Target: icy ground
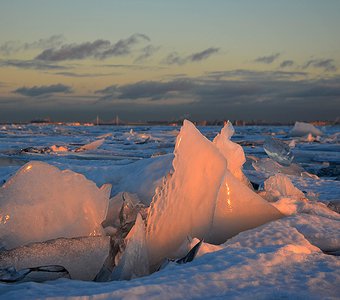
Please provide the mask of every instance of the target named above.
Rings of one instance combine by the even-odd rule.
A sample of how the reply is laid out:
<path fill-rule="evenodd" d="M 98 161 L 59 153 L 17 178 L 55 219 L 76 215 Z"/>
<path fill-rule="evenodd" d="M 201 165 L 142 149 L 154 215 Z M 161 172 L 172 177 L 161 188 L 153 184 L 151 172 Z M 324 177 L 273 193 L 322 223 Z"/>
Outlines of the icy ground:
<path fill-rule="evenodd" d="M 51 297 L 70 298 L 84 296 L 102 299 L 203 299 L 207 298 L 254 299 L 340 299 L 340 261 L 339 257 L 340 243 L 340 215 L 333 211 L 339 206 L 340 198 L 339 166 L 340 162 L 340 126 L 329 126 L 320 128 L 324 135 L 318 138 L 304 133 L 299 124 L 299 138 L 291 134 L 292 127 L 236 127 L 232 140 L 242 146 L 246 155 L 246 162 L 243 168 L 245 175 L 262 190 L 265 185 L 267 190 L 259 193 L 269 201 L 276 201 L 275 205 L 286 217 L 240 233 L 221 245 L 203 244 L 193 262 L 182 265 L 171 263 L 165 268 L 148 276 L 127 281 L 97 282 L 62 279 L 40 283 L 0 284 L 0 299 L 30 299 Z M 87 179 L 95 182 L 99 188 L 106 183 L 112 184 L 111 197 L 123 192 L 135 193 L 145 205 L 150 205 L 156 187 L 162 185 L 162 178 L 172 169 L 173 153 L 176 138 L 180 128 L 159 126 L 151 127 L 104 126 L 28 125 L 0 125 L 0 185 L 4 184 L 26 163 L 33 160 L 46 162 L 63 170 L 70 170 L 84 175 Z M 262 147 L 267 137 L 274 137 L 291 145 L 294 158 L 291 165 L 283 166 L 270 159 Z M 273 182 L 277 185 L 281 178 L 273 178 L 264 184 L 265 179 L 278 173 L 285 174 L 301 192 L 297 192 L 286 183 L 280 191 L 270 187 Z M 220 131 L 221 127 L 201 127 L 200 132 L 212 141 Z M 304 196 L 308 198 L 308 202 L 299 200 Z M 82 195 L 81 184 L 78 188 Z M 80 182 L 87 180 L 81 177 Z M 327 205 L 333 206 L 331 211 Z"/>

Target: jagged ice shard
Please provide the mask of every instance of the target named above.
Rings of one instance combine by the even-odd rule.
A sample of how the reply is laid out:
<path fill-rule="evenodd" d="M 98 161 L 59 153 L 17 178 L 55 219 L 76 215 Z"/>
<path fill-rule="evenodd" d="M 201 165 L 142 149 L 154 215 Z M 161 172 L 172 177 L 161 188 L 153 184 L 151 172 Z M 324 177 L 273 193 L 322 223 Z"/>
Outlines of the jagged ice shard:
<path fill-rule="evenodd" d="M 149 274 L 148 252 L 147 252 L 145 232 L 145 225 L 143 220 L 140 214 L 138 213 L 135 224 L 127 236 L 125 240 L 126 244 L 126 248 L 116 268 L 113 270 L 112 277 L 113 280 L 127 280 L 147 275 Z"/>
<path fill-rule="evenodd" d="M 272 137 L 267 137 L 265 140 L 263 147 L 268 156 L 277 162 L 285 166 L 289 166 L 293 160 L 294 156 L 289 146 L 282 141 L 279 140 Z"/>
<path fill-rule="evenodd" d="M 62 171 L 55 167 L 43 162 L 33 161 L 26 164 L 0 188 L 0 248 L 11 249 L 32 242 L 40 242 L 61 237 L 69 238 L 73 237 L 97 235 L 102 233 L 101 222 L 105 219 L 110 191 L 107 185 L 100 189 L 91 181 L 87 179 L 82 175 L 69 170 Z"/>
<path fill-rule="evenodd" d="M 243 149 L 239 144 L 235 143 L 230 140 L 234 133 L 234 128 L 229 120 L 224 126 L 219 134 L 214 138 L 213 143 L 220 152 L 225 158 L 227 161 L 227 169 L 239 180 L 243 182 L 250 187 L 250 183 L 244 174 L 242 170 L 242 166 L 246 161 L 245 155 Z"/>
<path fill-rule="evenodd" d="M 216 244 L 221 243 L 240 232 L 260 225 L 283 216 L 280 212 L 237 179 L 227 168 L 226 157 L 221 154 L 223 147 L 218 148 L 201 134 L 191 122 L 185 120 L 177 139 L 175 149 L 175 157 L 173 163 L 174 173 L 165 180 L 163 185 L 156 193 L 150 207 L 147 224 L 147 242 L 149 253 L 150 265 L 157 265 L 164 257 L 172 257 L 188 236 L 195 237 Z"/>

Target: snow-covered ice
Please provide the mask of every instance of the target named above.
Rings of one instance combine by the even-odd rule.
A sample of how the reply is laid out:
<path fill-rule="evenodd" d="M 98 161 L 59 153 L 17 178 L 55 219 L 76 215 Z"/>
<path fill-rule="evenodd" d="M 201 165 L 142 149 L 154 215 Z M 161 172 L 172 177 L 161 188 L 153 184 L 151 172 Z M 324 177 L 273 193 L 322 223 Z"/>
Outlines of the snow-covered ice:
<path fill-rule="evenodd" d="M 322 137 L 316 137 L 320 133 L 304 133 L 302 137 L 294 138 L 294 162 L 288 167 L 268 157 L 263 148 L 266 137 L 274 137 L 287 144 L 292 141 L 289 133 L 293 127 L 244 126 L 233 129 L 230 123 L 220 132 L 220 127 L 200 127 L 198 132 L 192 125 L 182 129 L 176 142 L 179 127 L 155 126 L 122 126 L 26 125 L 5 125 L 0 128 L 0 169 L 1 199 L 18 199 L 36 192 L 46 201 L 49 193 L 59 201 L 70 199 L 64 206 L 71 205 L 70 213 L 81 212 L 83 201 L 89 191 L 95 208 L 100 209 L 97 200 L 104 199 L 109 207 L 104 226 L 108 237 L 80 237 L 42 242 L 0 252 L 1 261 L 16 261 L 18 269 L 35 265 L 60 263 L 73 274 L 73 278 L 91 280 L 102 266 L 107 255 L 109 240 L 115 237 L 120 226 L 119 213 L 124 200 L 149 206 L 157 188 L 154 202 L 169 194 L 176 195 L 175 208 L 165 203 L 163 209 L 158 202 L 157 211 L 166 211 L 166 205 L 172 209 L 166 218 L 174 217 L 176 221 L 163 228 L 164 233 L 175 228 L 180 237 L 179 248 L 169 251 L 177 257 L 187 253 L 198 241 L 189 229 L 199 224 L 199 229 L 208 228 L 209 238 L 203 242 L 195 259 L 185 264 L 170 263 L 160 271 L 148 275 L 146 246 L 149 235 L 144 232 L 144 221 L 140 216 L 133 227 L 134 217 L 128 227 L 132 229 L 124 240 L 121 254 L 117 256 L 116 279 L 135 278 L 127 281 L 95 282 L 63 278 L 43 283 L 0 284 L 0 299 L 72 298 L 115 299 L 207 299 L 243 299 L 247 298 L 268 299 L 338 299 L 340 293 L 339 256 L 340 242 L 339 229 L 340 215 L 332 210 L 330 204 L 340 202 L 340 188 L 338 167 L 340 163 L 339 126 L 322 126 Z M 31 179 L 32 189 L 27 188 L 23 191 L 18 182 L 10 194 L 7 189 L 29 163 L 49 170 L 40 174 L 42 185 Z M 261 225 L 257 224 L 243 228 L 245 214 L 249 213 L 248 219 L 252 219 L 264 207 L 276 208 L 282 213 L 281 218 Z M 234 236 L 221 244 L 213 245 L 213 233 L 226 226 L 226 232 Z M 260 185 L 260 191 L 253 192 L 242 180 L 232 169 L 239 170 L 252 181 Z M 80 179 L 69 190 L 62 174 L 72 174 L 71 178 Z M 1 230 L 13 218 L 1 210 Z M 74 152 L 78 148 L 100 140 L 104 140 L 86 151 Z M 47 180 L 50 174 L 58 173 L 63 179 Z M 53 230 L 53 222 L 49 222 L 43 229 Z M 31 213 L 26 223 L 34 227 Z M 208 166 L 218 164 L 215 174 Z M 66 195 L 75 193 L 79 202 Z M 109 201 L 110 187 L 103 184 L 113 184 Z M 105 212 L 99 220 L 99 225 L 105 218 Z M 68 229 L 72 227 L 63 216 Z M 254 197 L 256 206 L 249 204 Z M 195 177 L 201 185 L 196 188 Z M 188 207 L 185 201 L 196 204 Z M 172 153 L 176 145 L 175 160 Z M 188 187 L 180 179 L 187 180 Z M 41 211 L 49 211 L 41 205 Z M 59 227 L 62 218 L 57 218 Z M 207 208 L 203 214 L 201 206 Z M 242 214 L 236 218 L 238 210 Z M 191 222 L 184 221 L 187 216 Z M 199 218 L 205 221 L 201 225 Z"/>

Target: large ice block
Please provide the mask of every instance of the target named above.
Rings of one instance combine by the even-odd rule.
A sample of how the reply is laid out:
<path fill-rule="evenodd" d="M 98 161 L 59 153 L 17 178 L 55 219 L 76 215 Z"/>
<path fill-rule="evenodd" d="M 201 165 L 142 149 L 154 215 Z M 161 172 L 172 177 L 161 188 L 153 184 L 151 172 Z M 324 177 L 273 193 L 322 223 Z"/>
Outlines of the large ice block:
<path fill-rule="evenodd" d="M 199 132 L 191 122 L 185 120 L 181 131 L 177 138 L 175 149 L 175 158 L 173 162 L 174 173 L 167 178 L 162 187 L 155 193 L 149 212 L 147 226 L 147 242 L 149 250 L 149 256 L 152 266 L 158 263 L 165 257 L 171 258 L 188 236 L 199 238 L 211 243 L 220 243 L 239 232 L 259 225 L 282 216 L 277 209 L 264 200 L 236 178 L 227 170 L 225 158 L 216 147 Z"/>
<path fill-rule="evenodd" d="M 109 194 L 107 186 L 102 189 L 98 188 L 95 183 L 87 179 L 82 175 L 69 170 L 62 171 L 55 167 L 43 162 L 33 161 L 26 164 L 0 188 L 0 246 L 9 249 L 33 242 L 38 242 L 61 237 L 95 236 L 102 233 L 101 222 L 105 219 L 108 203 Z"/>

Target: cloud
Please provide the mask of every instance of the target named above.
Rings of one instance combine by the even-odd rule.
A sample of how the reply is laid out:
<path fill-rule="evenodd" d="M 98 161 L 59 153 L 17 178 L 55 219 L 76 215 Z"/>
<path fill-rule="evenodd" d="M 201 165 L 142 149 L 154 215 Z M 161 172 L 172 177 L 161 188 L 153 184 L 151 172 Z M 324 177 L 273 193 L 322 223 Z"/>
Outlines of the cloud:
<path fill-rule="evenodd" d="M 328 76 L 322 79 L 308 79 L 309 76 L 295 80 L 288 77 L 288 72 L 286 72 L 287 77 L 271 77 L 269 71 L 262 75 L 257 70 L 257 76 L 250 70 L 229 70 L 210 73 L 243 74 L 243 78 L 223 77 L 211 77 L 207 75 L 203 77 L 185 77 L 166 80 L 142 81 L 123 85 L 112 84 L 92 94 L 86 95 L 66 94 L 46 94 L 48 101 L 43 97 L 19 97 L 16 93 L 11 97 L 0 97 L 0 117 L 4 120 L 29 120 L 41 116 L 49 116 L 55 120 L 81 120 L 86 121 L 93 120 L 98 113 L 103 120 L 112 120 L 112 111 L 125 120 L 168 120 L 175 119 L 184 114 L 189 113 L 193 120 L 234 119 L 280 121 L 285 122 L 299 120 L 312 120 L 323 119 L 334 120 L 339 114 L 340 76 Z"/>
<path fill-rule="evenodd" d="M 337 68 L 333 59 L 311 59 L 302 67 L 305 69 L 306 69 L 310 67 L 322 69 L 329 72 L 336 72 L 337 70 Z"/>
<path fill-rule="evenodd" d="M 173 97 L 180 92 L 187 92 L 193 87 L 193 82 L 189 80 L 176 80 L 167 82 L 149 81 L 141 81 L 136 83 L 124 85 L 113 85 L 101 90 L 97 90 L 95 93 L 103 95 L 101 97 L 102 100 L 120 99 L 119 100 L 127 99 L 132 100 L 143 99 L 147 98 L 151 100 L 157 100 L 169 98 Z"/>
<path fill-rule="evenodd" d="M 141 63 L 145 61 L 156 53 L 160 48 L 152 45 L 148 45 L 142 49 L 139 56 L 136 58 L 134 62 L 137 63 Z"/>
<path fill-rule="evenodd" d="M 150 38 L 144 34 L 141 34 L 137 33 L 133 35 L 126 39 L 122 39 L 117 42 L 114 44 L 108 49 L 102 52 L 97 54 L 97 58 L 104 59 L 113 56 L 121 56 L 130 54 L 132 50 L 132 47 L 142 41 L 146 41 L 150 42 Z"/>
<path fill-rule="evenodd" d="M 97 77 L 114 76 L 121 75 L 121 73 L 85 73 L 66 72 L 65 72 L 58 72 L 52 74 L 57 75 L 68 77 L 81 78 L 93 77 Z"/>
<path fill-rule="evenodd" d="M 294 65 L 294 61 L 292 60 L 286 60 L 282 62 L 281 61 L 280 68 L 284 68 L 293 66 Z"/>
<path fill-rule="evenodd" d="M 306 111 L 315 110 L 315 116 L 320 106 L 319 104 L 321 100 L 326 104 L 328 100 L 331 106 L 339 100 L 340 92 L 340 77 L 338 78 L 319 80 L 289 80 L 286 78 L 276 79 L 267 75 L 259 77 L 257 81 L 247 79 L 237 80 L 230 79 L 202 78 L 184 78 L 165 81 L 142 81 L 131 84 L 123 85 L 112 85 L 95 92 L 100 95 L 99 101 L 119 103 L 140 103 L 147 100 L 151 103 L 155 103 L 167 100 L 167 104 L 177 103 L 178 99 L 190 99 L 196 106 L 201 108 L 201 113 L 205 112 L 214 111 L 216 115 L 219 110 L 240 109 L 247 111 L 251 108 L 255 108 L 259 113 L 262 108 L 261 114 L 268 113 L 275 107 L 291 108 L 299 107 L 300 112 L 303 106 Z"/>
<path fill-rule="evenodd" d="M 226 79 L 232 79 L 252 81 L 271 80 L 295 80 L 296 78 L 307 77 L 308 73 L 307 72 L 289 71 L 259 71 L 240 69 L 234 70 L 209 72 L 205 75 L 210 78 L 214 78 L 217 80 Z"/>
<path fill-rule="evenodd" d="M 167 67 L 163 66 L 150 66 L 146 65 L 130 64 L 98 64 L 94 66 L 97 67 L 102 68 L 100 67 L 108 68 L 112 68 L 132 70 L 145 70 L 154 71 L 167 69 Z"/>
<path fill-rule="evenodd" d="M 87 42 L 79 44 L 65 44 L 58 48 L 53 48 L 47 49 L 38 55 L 37 55 L 35 59 L 45 61 L 57 61 L 74 60 L 85 59 L 91 57 L 98 59 L 105 59 L 114 56 L 120 56 L 127 55 L 131 53 L 135 45 L 143 41 L 150 41 L 150 38 L 143 34 L 137 33 L 127 38 L 119 40 L 119 41 L 113 44 L 110 41 L 106 40 L 99 39 L 92 42 Z"/>
<path fill-rule="evenodd" d="M 219 48 L 215 48 L 211 47 L 202 51 L 186 56 L 180 56 L 177 52 L 173 52 L 168 55 L 163 61 L 165 64 L 172 65 L 181 65 L 192 62 L 198 62 L 209 58 L 210 56 L 219 52 Z"/>
<path fill-rule="evenodd" d="M 20 94 L 24 96 L 35 97 L 45 96 L 49 96 L 53 94 L 67 94 L 72 93 L 72 87 L 61 84 L 54 84 L 56 85 L 44 86 L 35 86 L 28 88 L 30 87 L 21 87 L 11 92 L 15 93 Z"/>
<path fill-rule="evenodd" d="M 39 40 L 29 43 L 24 43 L 17 41 L 8 41 L 1 45 L 0 46 L 0 53 L 6 55 L 10 55 L 17 52 L 30 50 L 31 49 L 43 49 L 57 47 L 61 45 L 64 42 L 65 38 L 61 35 L 52 35 L 51 37 L 39 39 Z"/>
<path fill-rule="evenodd" d="M 264 56 L 256 58 L 254 61 L 259 63 L 270 64 L 274 62 L 280 55 L 280 53 L 276 53 L 268 56 Z"/>
<path fill-rule="evenodd" d="M 0 67 L 14 67 L 24 69 L 45 70 L 64 70 L 69 68 L 69 67 L 57 65 L 58 64 L 53 64 L 45 62 L 34 60 L 0 60 Z"/>
<path fill-rule="evenodd" d="M 212 55 L 218 52 L 219 50 L 219 48 L 209 48 L 200 52 L 192 54 L 189 58 L 190 61 L 194 62 L 204 60 L 208 58 Z"/>

